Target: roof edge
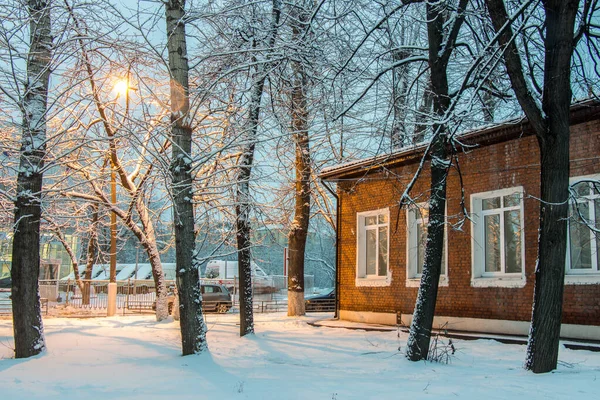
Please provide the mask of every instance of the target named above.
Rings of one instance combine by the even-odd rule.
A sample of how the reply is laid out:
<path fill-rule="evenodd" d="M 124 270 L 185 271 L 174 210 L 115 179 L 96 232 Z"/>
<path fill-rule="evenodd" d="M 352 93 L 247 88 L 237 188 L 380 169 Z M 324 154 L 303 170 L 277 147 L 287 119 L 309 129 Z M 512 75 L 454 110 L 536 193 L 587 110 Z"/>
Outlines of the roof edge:
<path fill-rule="evenodd" d="M 367 174 L 384 167 L 393 167 L 421 157 L 427 147 L 427 143 L 401 149 L 395 152 L 332 166 L 323 169 L 318 175 L 319 179 L 326 181 L 334 181 L 341 178 L 359 174 Z M 510 140 L 521 137 L 530 136 L 534 134 L 532 127 L 528 120 L 524 117 L 482 129 L 471 130 L 459 135 L 460 142 L 466 145 L 474 145 L 485 146 Z M 570 111 L 570 126 L 600 119 L 600 101 L 592 99 L 572 104 Z"/>

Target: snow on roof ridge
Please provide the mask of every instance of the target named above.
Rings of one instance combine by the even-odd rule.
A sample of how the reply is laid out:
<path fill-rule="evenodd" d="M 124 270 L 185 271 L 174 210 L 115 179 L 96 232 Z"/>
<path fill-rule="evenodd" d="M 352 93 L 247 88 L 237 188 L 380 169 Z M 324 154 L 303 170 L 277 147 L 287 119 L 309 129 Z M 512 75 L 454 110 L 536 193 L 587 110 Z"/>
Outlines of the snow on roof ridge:
<path fill-rule="evenodd" d="M 425 141 L 405 146 L 390 152 L 334 165 L 323 168 L 318 175 L 324 176 L 335 172 L 341 170 L 364 164 L 369 167 L 374 167 L 380 162 L 384 162 L 396 158 L 402 154 L 409 154 L 421 148 L 424 148 L 428 142 Z M 473 135 L 482 135 L 490 131 L 529 122 L 523 114 L 515 118 L 512 118 L 501 121 L 480 126 L 457 134 L 457 136 L 464 138 Z M 571 103 L 571 112 L 587 106 L 598 106 L 600 103 L 595 99 L 585 99 Z"/>

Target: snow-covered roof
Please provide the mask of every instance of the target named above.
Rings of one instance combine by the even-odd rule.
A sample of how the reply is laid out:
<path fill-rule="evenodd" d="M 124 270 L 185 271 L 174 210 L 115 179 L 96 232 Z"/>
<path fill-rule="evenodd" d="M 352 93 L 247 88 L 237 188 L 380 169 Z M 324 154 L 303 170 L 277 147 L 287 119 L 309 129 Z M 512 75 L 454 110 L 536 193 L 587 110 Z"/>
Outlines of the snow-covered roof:
<path fill-rule="evenodd" d="M 134 279 L 136 275 L 136 263 L 126 264 L 119 263 L 117 266 L 117 272 L 116 279 L 121 280 Z M 92 280 L 109 280 L 110 276 L 110 264 L 95 264 L 92 269 Z M 139 263 L 137 266 L 137 279 L 152 279 L 152 269 L 150 263 Z M 175 268 L 175 263 L 162 263 L 163 273 L 168 280 L 174 280 L 176 275 Z M 82 278 L 86 268 L 85 264 L 78 265 L 79 272 Z M 69 275 L 65 276 L 62 280 L 74 280 L 74 274 L 72 271 Z"/>
<path fill-rule="evenodd" d="M 319 178 L 326 181 L 334 181 L 343 177 L 359 174 L 365 174 L 383 167 L 391 167 L 420 158 L 427 147 L 426 142 L 402 148 L 392 152 L 363 159 L 355 160 L 323 168 L 319 174 Z M 526 118 L 520 118 L 488 126 L 483 127 L 460 134 L 459 139 L 462 144 L 483 146 L 534 134 Z M 573 125 L 600 118 L 600 103 L 595 100 L 587 100 L 571 105 L 571 125 Z"/>

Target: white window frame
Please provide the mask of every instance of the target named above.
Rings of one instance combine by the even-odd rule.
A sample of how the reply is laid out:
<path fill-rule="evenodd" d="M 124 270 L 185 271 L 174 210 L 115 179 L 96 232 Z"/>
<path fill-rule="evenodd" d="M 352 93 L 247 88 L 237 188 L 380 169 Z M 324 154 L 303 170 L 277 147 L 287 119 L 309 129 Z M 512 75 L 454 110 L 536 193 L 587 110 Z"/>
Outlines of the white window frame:
<path fill-rule="evenodd" d="M 524 287 L 526 283 L 525 268 L 525 256 L 524 191 L 522 186 L 518 186 L 509 188 L 472 194 L 470 198 L 471 202 L 471 230 L 472 272 L 471 285 L 474 287 Z M 502 234 L 500 247 L 501 251 L 501 272 L 485 272 L 485 240 L 484 219 L 486 215 L 500 214 L 500 232 L 504 232 L 504 211 L 510 211 L 512 210 L 520 210 L 520 226 L 523 233 L 521 236 L 521 273 L 510 273 L 502 272 L 506 269 L 505 260 L 504 240 Z M 519 193 L 519 206 L 504 207 L 502 203 L 500 208 L 492 210 L 482 210 L 482 202 L 487 199 L 509 195 L 515 193 Z"/>
<path fill-rule="evenodd" d="M 418 255 L 416 250 L 417 244 L 416 226 L 419 222 L 422 224 L 428 224 L 428 218 L 423 218 L 421 212 L 420 218 L 415 218 L 414 215 L 416 210 L 425 209 L 429 207 L 429 203 L 418 203 L 406 209 L 406 220 L 407 224 L 406 239 L 406 257 L 407 261 L 406 270 L 407 274 L 406 283 L 406 287 L 419 287 L 422 274 L 417 272 L 417 263 Z M 444 248 L 445 248 L 443 261 L 445 265 L 446 272 L 440 275 L 439 286 L 448 286 L 448 255 L 447 232 L 447 224 L 445 224 L 444 231 Z M 446 210 L 444 215 L 447 215 Z"/>
<path fill-rule="evenodd" d="M 570 229 L 571 219 L 569 219 L 567 229 L 567 236 L 566 267 L 565 284 L 596 284 L 600 283 L 600 264 L 595 256 L 595 252 L 600 251 L 593 236 L 590 231 L 590 237 L 592 257 L 592 263 L 595 264 L 596 269 L 585 270 L 583 269 L 571 269 L 571 252 Z M 595 215 L 594 200 L 600 198 L 600 195 L 590 195 L 584 197 L 590 206 L 590 220 L 595 221 L 600 220 L 600 215 Z M 581 176 L 570 178 L 570 185 L 573 185 L 583 180 L 600 180 L 600 174 L 595 174 L 591 175 Z M 570 198 L 570 206 L 574 200 Z M 584 200 L 578 200 L 579 203 L 586 201 Z"/>
<path fill-rule="evenodd" d="M 357 234 L 356 257 L 356 278 L 355 282 L 356 286 L 389 286 L 391 283 L 391 277 L 389 261 L 390 249 L 390 218 L 389 207 L 381 209 L 357 213 Z M 370 229 L 375 229 L 377 233 L 377 243 L 379 243 L 379 227 L 387 227 L 387 247 L 386 262 L 387 268 L 385 276 L 381 275 L 366 275 L 366 233 L 367 229 L 365 225 L 365 218 L 373 216 L 379 216 L 384 214 L 387 222 L 374 225 L 370 225 Z M 375 270 L 379 271 L 379 257 L 377 257 L 377 264 Z"/>

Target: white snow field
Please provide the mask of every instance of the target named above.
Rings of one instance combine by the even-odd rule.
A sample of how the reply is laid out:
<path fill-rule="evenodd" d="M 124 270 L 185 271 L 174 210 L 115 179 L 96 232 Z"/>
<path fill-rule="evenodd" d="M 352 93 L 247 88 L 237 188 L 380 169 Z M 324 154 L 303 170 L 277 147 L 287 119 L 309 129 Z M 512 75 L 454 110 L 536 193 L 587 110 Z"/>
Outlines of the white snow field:
<path fill-rule="evenodd" d="M 457 351 L 450 364 L 407 361 L 397 348 L 406 344 L 407 334 L 395 332 L 375 332 L 311 326 L 307 322 L 322 319 L 322 315 L 293 319 L 278 313 L 256 315 L 256 336 L 238 338 L 237 314 L 207 315 L 209 352 L 199 356 L 180 356 L 179 323 L 172 321 L 157 323 L 152 316 L 75 319 L 71 318 L 45 318 L 47 349 L 42 355 L 29 359 L 13 359 L 12 324 L 9 318 L 0 319 L 0 399 L 54 399 L 67 400 L 90 399 L 318 399 L 329 400 L 364 399 L 529 399 L 595 399 L 600 391 L 600 353 L 560 349 L 560 367 L 554 373 L 535 375 L 522 369 L 526 347 L 521 345 L 508 345 L 489 340 L 455 341 Z"/>

